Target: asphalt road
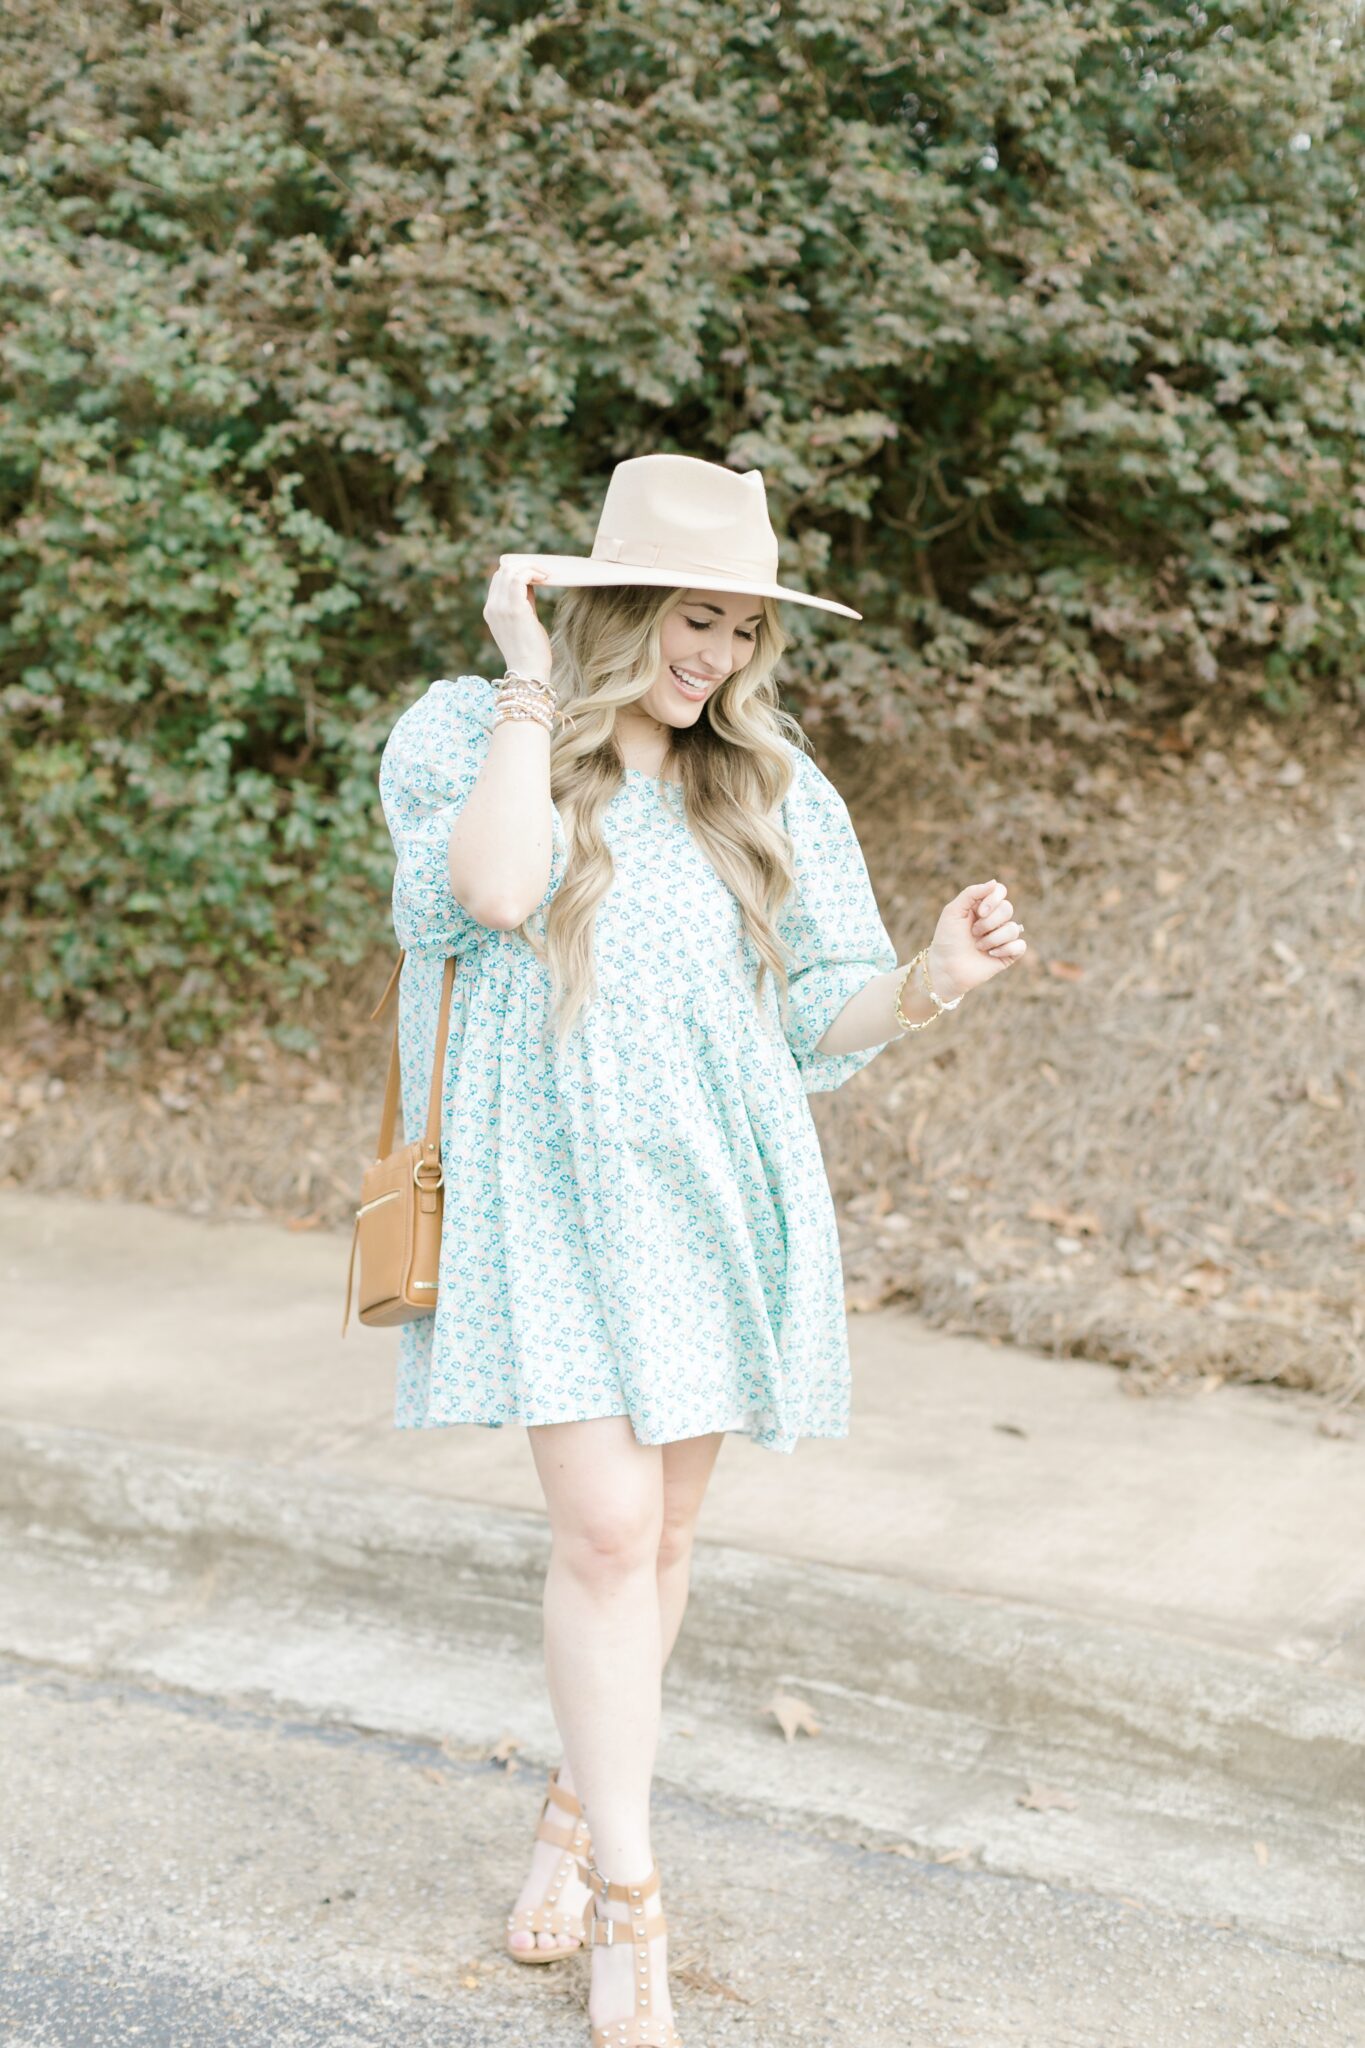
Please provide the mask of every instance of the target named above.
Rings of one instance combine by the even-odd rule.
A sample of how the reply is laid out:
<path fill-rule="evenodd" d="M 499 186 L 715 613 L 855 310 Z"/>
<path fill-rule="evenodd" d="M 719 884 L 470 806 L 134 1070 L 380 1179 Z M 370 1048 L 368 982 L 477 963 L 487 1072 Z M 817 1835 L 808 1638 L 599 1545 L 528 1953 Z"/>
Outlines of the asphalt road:
<path fill-rule="evenodd" d="M 13 1660 L 0 1664 L 0 2036 L 9 2048 L 420 2048 L 588 2048 L 585 1960 L 529 1971 L 503 1956 L 499 1935 L 527 1853 L 543 1777 L 535 1765 L 512 1769 L 446 1745 Z M 1365 1968 L 1197 1919 L 1074 1888 L 918 1860 L 748 1816 L 660 1787 L 654 1811 L 678 2021 L 687 2048 L 824 2048 L 1357 2048 L 1365 2038 Z"/>

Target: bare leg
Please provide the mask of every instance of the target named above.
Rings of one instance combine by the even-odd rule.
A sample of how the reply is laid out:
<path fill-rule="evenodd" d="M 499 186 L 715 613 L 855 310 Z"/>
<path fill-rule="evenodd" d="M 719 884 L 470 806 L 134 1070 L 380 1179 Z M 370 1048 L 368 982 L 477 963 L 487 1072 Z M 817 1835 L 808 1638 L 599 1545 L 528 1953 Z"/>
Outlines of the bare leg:
<path fill-rule="evenodd" d="M 594 1505 L 588 1524 L 600 1518 L 600 1500 L 609 1488 L 618 1507 L 628 1504 L 640 1458 L 659 1460 L 663 1490 L 653 1565 L 659 1629 L 659 1672 L 670 1657 L 686 1608 L 696 1520 L 725 1432 L 681 1440 L 652 1450 L 635 1442 L 625 1417 L 604 1417 L 603 1423 L 562 1423 L 528 1433 L 555 1531 L 555 1492 L 567 1493 L 566 1524 L 583 1545 L 583 1518 L 573 1503 L 585 1480 Z M 614 1445 L 605 1457 L 592 1442 L 565 1442 L 571 1433 L 600 1431 L 608 1423 L 616 1423 L 629 1477 L 625 1492 L 614 1486 Z M 537 1842 L 518 1906 L 541 1897 L 560 1852 Z M 551 1694 L 559 1711 L 551 1669 L 551 1605 L 556 1594 L 550 1575 L 546 1575 L 546 1677 L 551 1677 Z M 558 1902 L 575 1914 L 587 1903 L 587 1889 L 570 1877 Z M 618 1873 L 607 1862 L 595 1810 L 588 1810 L 599 1867 L 613 1879 Z M 577 1790 L 566 1758 L 558 1769 L 566 1790 Z M 612 2000 L 611 2017 L 625 2017 L 631 2005 Z M 657 1976 L 657 2010 L 666 2011 L 662 1976 Z M 530 1949 L 531 1933 L 515 1933 L 514 1946 Z M 663 1936 L 652 1947 L 653 1964 L 660 1971 Z M 539 1935 L 542 1948 L 566 1946 L 552 1935 Z M 570 1815 L 551 1803 L 551 1818 L 563 1825 Z M 657 1747 L 657 1697 L 656 1693 L 653 1747 Z M 648 1770 L 653 1777 L 653 1748 Z M 599 1952 L 609 1961 L 615 1952 Z M 650 1870 L 648 1857 L 640 1870 Z"/>
<path fill-rule="evenodd" d="M 555 1717 L 592 1833 L 596 1866 L 614 1881 L 642 1882 L 653 1866 L 648 1804 L 659 1730 L 661 1635 L 656 1563 L 664 1516 L 661 1449 L 638 1445 L 627 1417 L 613 1417 L 534 1428 L 528 1432 L 550 1515 L 553 1547 L 545 1584 L 545 1668 Z M 620 1947 L 594 1946 L 588 2015 L 595 2025 L 629 2016 L 634 2010 L 634 1949 L 627 1939 Z M 666 1937 L 659 1937 L 651 1955 L 656 2017 L 671 2013 L 664 1974 Z M 611 1902 L 612 1917 L 622 1915 L 621 1903 Z"/>
<path fill-rule="evenodd" d="M 662 1664 L 666 1666 L 679 1634 L 688 1599 L 695 1530 L 702 1502 L 724 1439 L 724 1432 L 673 1442 L 662 1447 L 664 1482 L 664 1519 L 657 1564 L 662 1640 Z"/>

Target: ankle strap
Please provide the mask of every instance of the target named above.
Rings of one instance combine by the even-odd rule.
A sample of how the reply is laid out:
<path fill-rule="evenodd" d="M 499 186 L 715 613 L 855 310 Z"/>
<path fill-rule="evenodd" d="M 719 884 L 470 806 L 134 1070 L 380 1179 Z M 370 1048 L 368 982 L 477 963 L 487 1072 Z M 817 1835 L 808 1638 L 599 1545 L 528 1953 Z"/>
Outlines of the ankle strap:
<path fill-rule="evenodd" d="M 667 1922 L 661 1910 L 651 1910 L 651 1904 L 661 1888 L 657 1866 L 638 1884 L 608 1881 L 594 1864 L 582 1863 L 583 1879 L 592 1892 L 589 1940 L 596 1944 L 642 1944 L 667 1931 Z M 611 1899 L 626 1903 L 630 1909 L 628 1917 L 620 1919 L 605 1914 L 604 1902 Z"/>
<path fill-rule="evenodd" d="M 638 1903 L 642 1905 L 660 1890 L 660 1878 L 656 1863 L 646 1877 L 637 1881 L 610 1882 L 594 1861 L 585 1865 L 586 1873 L 584 1881 L 596 1895 L 604 1899 L 614 1899 L 634 1905 Z"/>
<path fill-rule="evenodd" d="M 594 1944 L 615 1945 L 619 1939 L 620 1945 L 644 1944 L 667 1931 L 667 1921 L 662 1913 L 652 1917 L 619 1922 L 613 1918 L 601 1916 L 594 1901 L 591 1923 L 590 1939 Z"/>
<path fill-rule="evenodd" d="M 629 1918 L 619 1920 L 604 1913 L 600 1902 L 595 1895 L 590 1903 L 588 1939 L 594 1944 L 627 1946 L 644 1944 L 667 1931 L 668 1923 L 662 1912 L 647 1914 L 643 1904 L 636 1904 Z"/>
<path fill-rule="evenodd" d="M 551 1800 L 570 1814 L 577 1816 L 582 1814 L 582 1804 L 575 1793 L 559 1785 L 558 1780 L 558 1766 L 549 1772 L 545 1797 L 542 1807 L 542 1818 Z"/>
<path fill-rule="evenodd" d="M 536 1839 L 546 1841 L 564 1850 L 570 1851 L 578 1863 L 583 1864 L 588 1841 L 588 1831 L 583 1820 L 576 1821 L 570 1826 L 560 1826 L 549 1821 L 543 1814 L 536 1831 Z"/>

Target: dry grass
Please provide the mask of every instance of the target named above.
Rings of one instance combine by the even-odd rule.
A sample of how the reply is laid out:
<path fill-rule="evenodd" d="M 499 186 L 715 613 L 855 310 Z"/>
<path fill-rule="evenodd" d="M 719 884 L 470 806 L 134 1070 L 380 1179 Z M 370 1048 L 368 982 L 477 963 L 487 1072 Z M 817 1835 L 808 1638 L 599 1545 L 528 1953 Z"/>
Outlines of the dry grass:
<path fill-rule="evenodd" d="M 1190 721 L 1105 758 L 1021 745 L 1017 759 L 955 773 L 949 745 L 932 762 L 830 761 L 859 796 L 861 833 L 902 958 L 928 939 L 939 906 L 968 881 L 1002 877 L 1024 917 L 1031 954 L 952 1015 L 884 1054 L 835 1097 L 821 1126 L 842 1206 L 851 1303 L 909 1299 L 941 1326 L 1129 1365 L 1137 1392 L 1177 1376 L 1217 1376 L 1315 1389 L 1343 1405 L 1365 1393 L 1365 1001 L 1365 758 L 1348 732 L 1325 725 L 1289 750 L 1260 722 L 1217 736 Z"/>
<path fill-rule="evenodd" d="M 971 733 L 929 735 L 913 757 L 846 745 L 820 756 L 847 794 L 901 959 L 929 939 L 940 906 L 969 881 L 1003 878 L 1027 925 L 1028 957 L 953 1013 L 888 1050 L 838 1092 L 812 1098 L 840 1210 L 852 1309 L 902 1298 L 942 1327 L 1127 1364 L 1135 1393 L 1189 1378 L 1269 1381 L 1320 1392 L 1335 1409 L 1365 1400 L 1365 915 L 1365 755 L 1345 717 L 1284 742 L 1259 720 L 1219 734 L 1197 719 L 1083 755 L 1053 742 L 984 747 Z M 311 1003 L 326 1048 L 312 1058 L 282 1053 L 261 1029 L 241 1033 L 212 1056 L 150 1055 L 135 1075 L 115 1073 L 107 1041 L 12 1018 L 0 1072 L 0 1184 L 155 1202 L 201 1215 L 269 1215 L 301 1228 L 348 1225 L 361 1165 L 372 1154 L 387 1042 L 366 1017 L 391 964 L 382 956 Z"/>

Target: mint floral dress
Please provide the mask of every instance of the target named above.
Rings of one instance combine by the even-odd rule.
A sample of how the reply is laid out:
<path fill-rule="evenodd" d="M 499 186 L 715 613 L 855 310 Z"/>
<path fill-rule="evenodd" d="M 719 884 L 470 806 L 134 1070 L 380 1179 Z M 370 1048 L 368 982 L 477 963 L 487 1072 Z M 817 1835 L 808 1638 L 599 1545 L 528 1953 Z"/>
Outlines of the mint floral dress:
<path fill-rule="evenodd" d="M 475 784 L 488 748 L 495 686 L 477 675 L 437 681 L 397 719 L 381 757 L 380 795 L 396 854 L 392 921 L 405 957 L 398 996 L 403 1118 L 408 1134 L 424 1127 L 444 957 L 458 955 L 443 1083 L 444 1217 L 435 1315 L 400 1326 L 395 1426 L 543 1424 L 623 1414 L 643 1445 L 729 1430 L 788 1454 L 800 1438 L 848 1435 L 850 1372 L 840 1251 L 833 1204 L 807 1094 L 837 1087 L 890 1042 L 837 1056 L 816 1046 L 850 996 L 897 963 L 843 799 L 809 756 L 790 745 L 795 775 L 781 815 L 794 844 L 796 878 L 777 927 L 790 952 L 786 1009 L 769 972 L 761 1012 L 752 995 L 758 961 L 735 900 L 690 834 L 679 787 L 630 769 L 602 817 L 616 876 L 595 917 L 596 997 L 555 1050 L 548 969 L 519 934 L 481 926 L 453 897 L 446 864 L 450 825 Z M 568 866 L 565 824 L 553 808 L 551 871 L 536 930 Z"/>

